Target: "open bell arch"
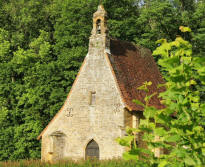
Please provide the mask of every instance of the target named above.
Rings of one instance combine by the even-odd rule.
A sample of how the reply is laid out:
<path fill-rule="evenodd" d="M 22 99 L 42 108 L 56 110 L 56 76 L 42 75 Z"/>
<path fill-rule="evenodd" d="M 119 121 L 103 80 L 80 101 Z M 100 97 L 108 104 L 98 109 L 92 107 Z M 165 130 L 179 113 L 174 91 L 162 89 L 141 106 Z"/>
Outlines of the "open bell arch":
<path fill-rule="evenodd" d="M 101 34 L 101 19 L 98 19 L 96 22 L 96 34 Z"/>

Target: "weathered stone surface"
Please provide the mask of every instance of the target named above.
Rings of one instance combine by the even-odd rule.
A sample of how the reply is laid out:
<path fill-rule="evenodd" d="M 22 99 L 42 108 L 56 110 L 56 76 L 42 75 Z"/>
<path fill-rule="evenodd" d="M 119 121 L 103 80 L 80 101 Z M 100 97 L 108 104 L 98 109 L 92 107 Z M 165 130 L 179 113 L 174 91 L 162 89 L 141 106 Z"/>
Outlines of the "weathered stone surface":
<path fill-rule="evenodd" d="M 107 28 L 107 14 L 102 5 L 100 5 L 97 12 L 93 16 L 93 27 L 92 34 L 90 38 L 88 53 L 81 68 L 69 94 L 63 106 L 53 119 L 40 135 L 38 139 L 42 138 L 42 147 L 41 156 L 43 161 L 48 161 L 52 162 L 58 160 L 71 158 L 74 159 L 85 159 L 86 155 L 86 150 L 88 143 L 95 143 L 89 147 L 89 155 L 93 155 L 96 151 L 98 157 L 101 159 L 108 159 L 121 157 L 125 149 L 114 140 L 117 138 L 126 135 L 125 130 L 127 126 L 137 128 L 142 117 L 142 112 L 138 111 L 128 111 L 131 110 L 138 110 L 136 109 L 130 109 L 125 102 L 130 94 L 130 91 L 124 92 L 127 96 L 123 98 L 123 92 L 128 88 L 133 90 L 133 84 L 127 84 L 126 75 L 118 75 L 118 81 L 116 75 L 118 71 L 111 66 L 115 64 L 113 55 L 110 50 L 110 40 Z M 139 147 L 146 147 L 146 143 L 142 142 L 142 134 L 136 133 L 136 139 Z M 138 54 L 136 48 L 131 47 L 130 54 Z M 125 82 L 121 82 L 119 87 L 119 78 L 125 78 Z M 123 64 L 125 55 L 121 55 L 123 58 L 121 64 Z M 154 150 L 158 156 L 159 154 L 159 150 Z M 119 56 L 115 54 L 115 59 Z M 136 82 L 141 77 L 137 77 Z M 91 150 L 96 148 L 98 150 Z M 132 104 L 132 98 L 130 102 Z"/>
<path fill-rule="evenodd" d="M 89 45 L 89 52 L 86 57 L 77 78 L 67 99 L 61 111 L 50 124 L 42 136 L 42 160 L 47 161 L 55 161 L 64 158 L 69 158 L 76 159 L 85 158 L 85 149 L 88 143 L 93 139 L 99 146 L 99 154 L 100 159 L 105 159 L 117 157 L 121 157 L 124 150 L 119 144 L 115 142 L 116 138 L 124 134 L 124 129 L 121 127 L 125 127 L 124 114 L 124 105 L 121 98 L 120 93 L 107 60 L 106 57 L 109 50 L 109 39 L 105 32 L 106 30 L 104 20 L 104 15 L 101 9 L 100 13 L 95 14 L 94 22 L 101 18 L 102 23 L 101 28 L 102 26 L 101 34 L 95 34 L 95 23 Z M 95 92 L 95 101 L 91 105 L 92 92 Z"/>
<path fill-rule="evenodd" d="M 85 148 L 88 142 L 93 138 L 98 143 L 100 150 L 100 159 L 116 157 L 121 156 L 123 151 L 122 147 L 118 145 L 114 140 L 121 135 L 123 131 L 119 128 L 124 126 L 124 108 L 123 103 L 120 97 L 120 93 L 117 87 L 111 71 L 105 58 L 105 54 L 102 48 L 98 49 L 96 46 L 88 54 L 85 60 L 85 62 L 80 72 L 77 80 L 73 86 L 70 96 L 66 101 L 63 109 L 49 127 L 42 137 L 42 159 L 46 160 L 50 149 L 51 137 L 54 132 L 60 131 L 66 136 L 62 137 L 54 137 L 53 156 L 55 160 L 62 157 L 84 158 L 85 154 Z M 94 105 L 90 105 L 90 92 L 96 92 L 96 100 Z M 64 143 L 64 147 L 59 149 L 60 146 Z M 99 47 L 103 47 L 103 45 L 99 45 Z"/>

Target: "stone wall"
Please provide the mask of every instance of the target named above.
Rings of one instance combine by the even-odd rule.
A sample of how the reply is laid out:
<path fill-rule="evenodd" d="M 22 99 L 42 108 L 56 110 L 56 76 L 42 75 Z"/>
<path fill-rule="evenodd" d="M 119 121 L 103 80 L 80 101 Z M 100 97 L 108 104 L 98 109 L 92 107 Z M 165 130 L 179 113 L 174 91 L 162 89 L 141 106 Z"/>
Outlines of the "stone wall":
<path fill-rule="evenodd" d="M 93 139 L 98 143 L 100 151 L 100 159 L 105 159 L 117 157 L 121 157 L 124 149 L 114 140 L 124 134 L 123 126 L 124 128 L 124 105 L 121 98 L 120 93 L 107 60 L 105 51 L 106 43 L 106 37 L 100 36 L 90 40 L 91 47 L 77 78 L 72 88 L 71 92 L 58 116 L 54 119 L 45 132 L 42 137 L 42 160 L 48 161 L 50 159 L 56 160 L 64 158 L 70 158 L 77 159 L 85 157 L 85 148 L 89 141 Z M 64 140 L 57 140 L 56 137 L 52 142 L 52 134 L 58 132 L 64 134 Z M 90 94 L 95 91 L 95 104 L 91 105 L 90 102 L 91 98 Z M 53 152 L 51 151 L 50 147 L 53 147 Z M 64 146 L 62 149 L 62 141 Z"/>
<path fill-rule="evenodd" d="M 94 15 L 93 20 L 93 27 L 92 34 L 90 38 L 89 49 L 88 53 L 78 75 L 66 100 L 62 108 L 61 109 L 43 132 L 42 135 L 42 147 L 41 156 L 43 161 L 54 161 L 71 158 L 74 159 L 84 159 L 86 151 L 85 150 L 88 143 L 93 140 L 98 144 L 99 150 L 99 159 L 108 159 L 121 157 L 126 148 L 119 145 L 115 140 L 117 138 L 125 135 L 125 127 L 128 126 L 137 128 L 142 114 L 135 112 L 131 112 L 126 109 L 125 108 L 117 82 L 111 66 L 108 57 L 113 55 L 110 54 L 110 40 L 108 36 L 107 23 L 106 25 L 107 18 L 107 14 L 101 4 Z M 145 143 L 141 142 L 141 135 L 136 133 L 138 143 L 140 147 L 145 146 Z M 101 24 L 97 27 L 96 23 L 100 18 Z M 97 28 L 101 27 L 101 33 L 97 33 Z"/>

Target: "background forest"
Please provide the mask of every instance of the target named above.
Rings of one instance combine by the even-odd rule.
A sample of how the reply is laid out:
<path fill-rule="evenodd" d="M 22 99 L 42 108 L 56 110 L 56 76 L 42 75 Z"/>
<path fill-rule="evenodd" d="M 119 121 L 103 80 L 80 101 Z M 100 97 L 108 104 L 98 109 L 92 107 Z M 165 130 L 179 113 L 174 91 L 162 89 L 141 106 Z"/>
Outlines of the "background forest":
<path fill-rule="evenodd" d="M 89 36 L 92 28 L 92 14 L 96 11 L 99 1 L 97 0 L 9 0 L 0 0 L 0 161 L 31 158 L 40 158 L 40 143 L 36 138 L 60 108 L 62 105 L 71 87 L 82 61 L 87 53 Z M 109 19 L 108 24 L 111 37 L 129 41 L 139 44 L 152 50 L 155 50 L 157 46 L 155 43 L 158 39 L 165 38 L 169 41 L 173 41 L 177 35 L 181 35 L 192 44 L 194 55 L 205 55 L 205 0 L 143 0 L 104 0 L 103 3 L 108 13 Z M 182 33 L 178 30 L 181 25 L 191 27 L 192 33 Z"/>

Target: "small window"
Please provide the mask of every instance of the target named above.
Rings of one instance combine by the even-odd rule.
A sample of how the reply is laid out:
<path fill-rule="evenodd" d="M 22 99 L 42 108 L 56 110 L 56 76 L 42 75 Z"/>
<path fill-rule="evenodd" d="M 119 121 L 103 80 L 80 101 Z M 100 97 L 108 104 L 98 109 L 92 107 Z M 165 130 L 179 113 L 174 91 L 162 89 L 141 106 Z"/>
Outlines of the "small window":
<path fill-rule="evenodd" d="M 96 26 L 97 34 L 101 34 L 101 20 L 99 18 L 96 23 Z"/>
<path fill-rule="evenodd" d="M 90 99 L 90 105 L 95 105 L 96 101 L 96 92 L 91 92 Z"/>

